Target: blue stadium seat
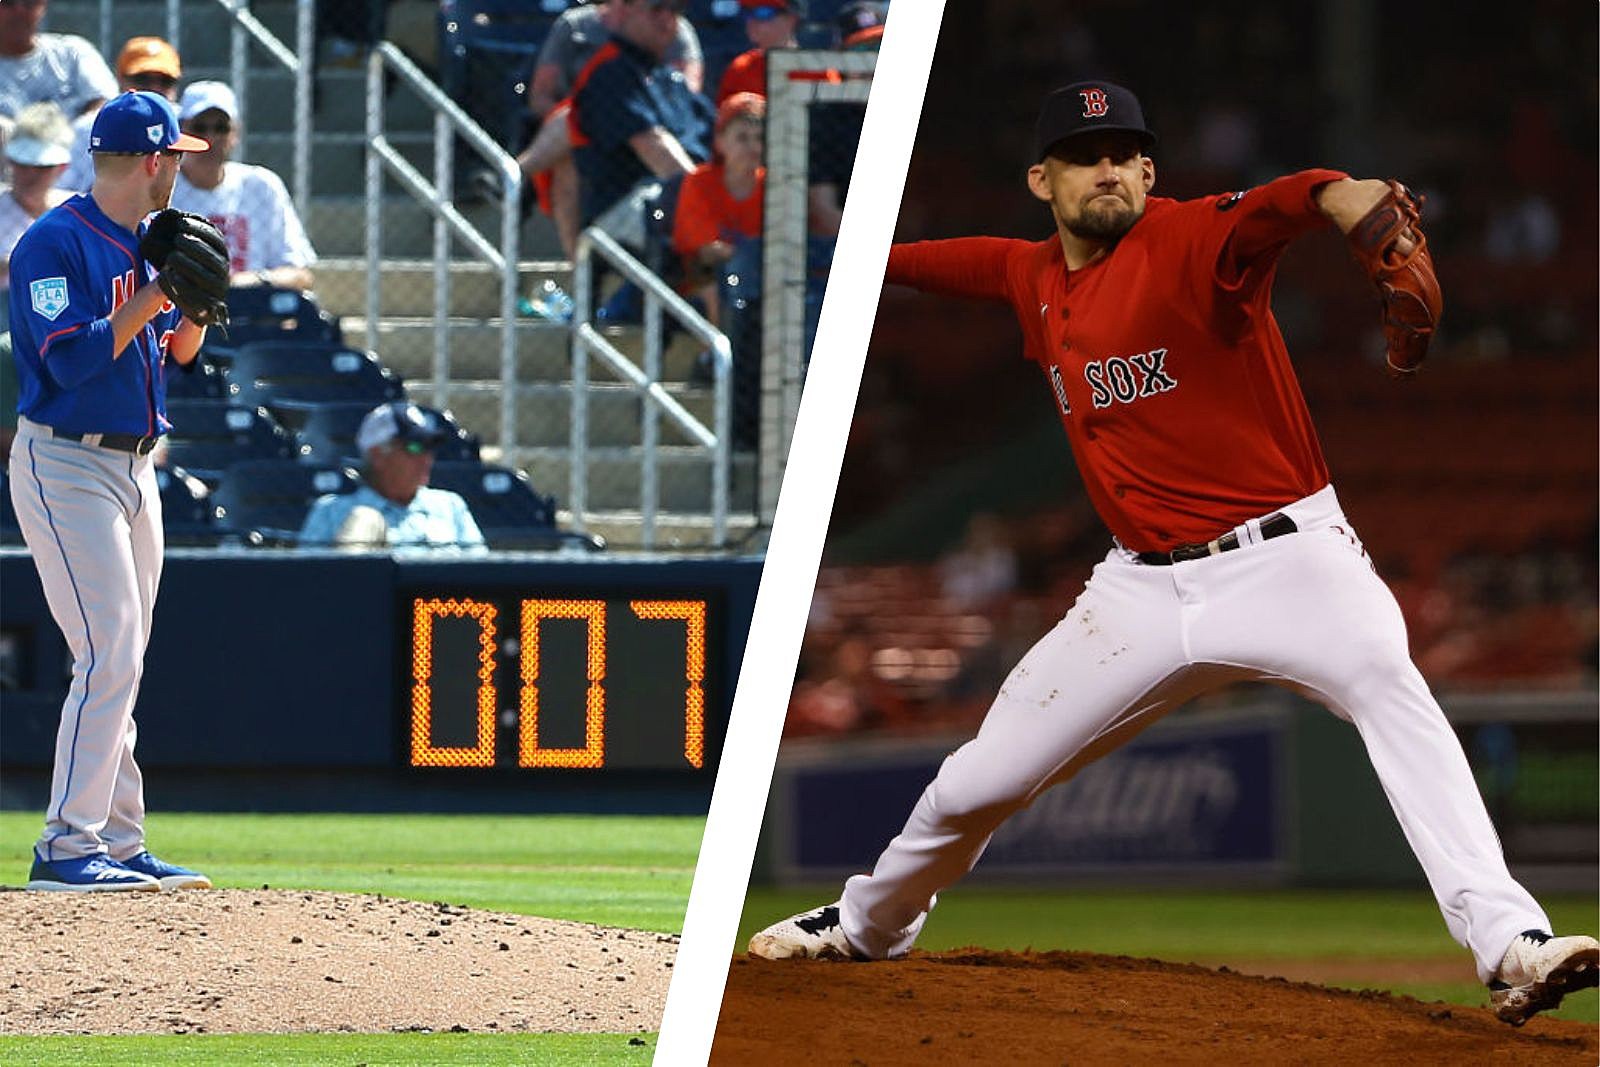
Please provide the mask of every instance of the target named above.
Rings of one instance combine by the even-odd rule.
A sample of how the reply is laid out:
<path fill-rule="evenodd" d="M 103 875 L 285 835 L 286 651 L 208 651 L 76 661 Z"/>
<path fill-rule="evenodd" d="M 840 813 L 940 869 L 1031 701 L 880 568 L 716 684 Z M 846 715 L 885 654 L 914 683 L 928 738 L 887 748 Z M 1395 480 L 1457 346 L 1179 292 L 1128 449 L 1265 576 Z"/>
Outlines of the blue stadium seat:
<path fill-rule="evenodd" d="M 251 460 L 230 466 L 211 496 L 213 520 L 218 532 L 252 545 L 294 544 L 312 503 L 322 494 L 351 492 L 360 485 L 356 472 L 340 465 L 310 466 L 290 460 Z"/>
<path fill-rule="evenodd" d="M 167 461 L 186 470 L 208 484 L 215 484 L 231 464 L 248 459 L 292 459 L 299 449 L 292 436 L 262 407 L 247 406 L 214 399 L 173 399 L 168 401 L 168 416 L 174 427 L 166 439 Z"/>
<path fill-rule="evenodd" d="M 343 343 L 337 318 L 323 311 L 309 294 L 299 291 L 257 286 L 230 289 L 227 299 L 230 321 L 224 336 L 215 338 L 228 348 L 236 348 L 255 340 L 291 339 L 318 342 Z M 214 338 L 208 332 L 208 343 Z"/>
<path fill-rule="evenodd" d="M 548 549 L 574 543 L 595 551 L 605 546 L 601 539 L 559 530 L 555 524 L 556 503 L 554 497 L 538 494 L 524 473 L 499 466 L 479 463 L 439 462 L 434 465 L 430 481 L 431 486 L 457 493 L 464 498 L 488 544 L 495 549 Z"/>
<path fill-rule="evenodd" d="M 331 402 L 365 402 L 370 406 L 404 397 L 401 379 L 382 366 L 375 354 L 335 345 L 317 345 L 280 341 L 255 341 L 238 348 L 227 371 L 229 398 L 239 404 L 303 410 L 312 404 Z"/>
<path fill-rule="evenodd" d="M 186 370 L 169 365 L 166 369 L 166 394 L 169 400 L 176 399 L 223 399 L 226 395 L 226 384 L 222 375 L 208 355 L 207 359 L 201 357 Z"/>
<path fill-rule="evenodd" d="M 202 480 L 181 467 L 168 466 L 157 468 L 156 475 L 162 506 L 162 518 L 166 543 L 171 546 L 203 546 L 216 544 L 217 533 L 212 523 L 211 506 L 208 489 Z"/>
<path fill-rule="evenodd" d="M 313 406 L 305 411 L 305 420 L 298 429 L 301 461 L 315 464 L 334 463 L 358 464 L 362 461 L 355 444 L 355 437 L 361 421 L 375 405 L 364 403 L 332 403 Z M 478 462 L 482 438 L 463 429 L 450 412 L 423 407 L 423 411 L 433 414 L 448 430 L 450 435 L 436 453 L 437 460 L 447 462 Z"/>

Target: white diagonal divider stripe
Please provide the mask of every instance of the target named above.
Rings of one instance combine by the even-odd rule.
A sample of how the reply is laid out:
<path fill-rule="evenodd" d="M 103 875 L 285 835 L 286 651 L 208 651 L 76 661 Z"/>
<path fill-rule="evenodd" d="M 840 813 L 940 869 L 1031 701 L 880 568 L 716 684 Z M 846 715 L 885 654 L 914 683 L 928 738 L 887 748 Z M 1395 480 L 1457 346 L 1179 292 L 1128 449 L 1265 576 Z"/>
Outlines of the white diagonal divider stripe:
<path fill-rule="evenodd" d="M 799 415 L 705 831 L 654 1062 L 667 1065 L 701 1065 L 708 1059 L 798 656 L 803 629 L 814 586 L 906 174 L 944 7 L 943 0 L 900 0 L 888 18 Z"/>

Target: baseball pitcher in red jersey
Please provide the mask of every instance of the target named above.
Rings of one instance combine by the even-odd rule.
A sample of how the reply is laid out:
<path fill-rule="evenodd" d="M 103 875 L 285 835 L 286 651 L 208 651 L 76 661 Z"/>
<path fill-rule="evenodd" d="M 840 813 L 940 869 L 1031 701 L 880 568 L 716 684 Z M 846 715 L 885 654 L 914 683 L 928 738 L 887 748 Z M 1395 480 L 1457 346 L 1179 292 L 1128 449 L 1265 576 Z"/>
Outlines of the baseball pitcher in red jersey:
<path fill-rule="evenodd" d="M 1332 224 L 1344 232 L 1382 297 L 1390 374 L 1407 379 L 1421 364 L 1442 306 L 1415 199 L 1397 182 L 1355 179 L 1335 170 L 1306 170 L 1245 191 L 1180 202 L 1154 196 L 1153 136 L 1135 96 L 1117 85 L 1096 82 L 1071 85 L 1047 96 L 1039 116 L 1028 190 L 1051 210 L 1057 234 L 1040 243 L 980 237 L 896 245 L 888 258 L 887 281 L 933 293 L 1006 302 L 1021 322 L 1026 354 L 1047 376 L 1088 495 L 1115 539 L 1069 613 L 1023 657 L 1002 685 L 975 738 L 949 756 L 871 872 L 850 878 L 838 903 L 779 922 L 751 939 L 750 954 L 768 958 L 884 959 L 908 953 L 940 891 L 972 869 L 999 823 L 1188 699 L 1236 680 L 1265 680 L 1303 692 L 1355 726 L 1454 938 L 1470 951 L 1499 1018 L 1516 1025 L 1596 980 L 1600 943 L 1587 936 L 1553 937 L 1544 911 L 1510 873 L 1461 747 L 1409 654 L 1402 615 L 1341 509 L 1269 301 L 1277 262 L 1290 240 Z"/>

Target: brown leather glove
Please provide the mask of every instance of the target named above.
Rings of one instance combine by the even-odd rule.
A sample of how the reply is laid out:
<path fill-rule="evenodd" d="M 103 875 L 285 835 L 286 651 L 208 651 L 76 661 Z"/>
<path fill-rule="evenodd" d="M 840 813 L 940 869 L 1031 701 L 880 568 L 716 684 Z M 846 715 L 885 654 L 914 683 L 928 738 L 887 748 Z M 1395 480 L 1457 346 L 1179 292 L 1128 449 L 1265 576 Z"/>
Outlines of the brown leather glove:
<path fill-rule="evenodd" d="M 1387 363 L 1391 377 L 1403 379 L 1413 376 L 1422 363 L 1442 312 L 1442 296 L 1425 238 L 1419 226 L 1422 201 L 1397 181 L 1389 180 L 1389 192 L 1358 222 L 1348 235 L 1353 254 L 1375 284 L 1382 300 Z"/>

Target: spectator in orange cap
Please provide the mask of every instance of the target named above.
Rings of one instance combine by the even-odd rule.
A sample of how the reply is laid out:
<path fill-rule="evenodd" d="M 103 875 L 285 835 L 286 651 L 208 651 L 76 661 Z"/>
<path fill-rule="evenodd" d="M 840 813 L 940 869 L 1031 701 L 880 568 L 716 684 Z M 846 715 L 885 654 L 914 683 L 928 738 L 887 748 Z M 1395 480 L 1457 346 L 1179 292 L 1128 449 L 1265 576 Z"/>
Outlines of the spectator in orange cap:
<path fill-rule="evenodd" d="M 766 51 L 775 48 L 793 48 L 797 46 L 797 30 L 807 15 L 805 0 L 741 0 L 740 6 L 745 20 L 746 33 L 754 47 L 734 58 L 727 67 L 719 85 L 717 100 L 719 104 L 736 93 L 745 92 L 766 96 Z"/>
<path fill-rule="evenodd" d="M 172 45 L 160 37 L 138 36 L 127 40 L 118 56 L 115 67 L 119 91 L 152 91 L 175 103 L 178 99 L 177 86 L 183 72 L 179 55 Z M 57 188 L 78 192 L 86 192 L 92 184 L 94 175 L 89 149 L 90 130 L 98 110 L 98 105 L 73 121 L 74 142 L 68 167 L 57 184 Z"/>
<path fill-rule="evenodd" d="M 685 175 L 678 199 L 673 230 L 673 247 L 684 258 L 691 281 L 705 283 L 700 292 L 707 306 L 707 317 L 714 323 L 720 323 L 718 283 L 722 267 L 732 258 L 740 242 L 761 237 L 765 171 L 762 166 L 765 99 L 754 93 L 736 93 L 725 100 L 719 108 L 714 131 L 714 158 Z"/>

